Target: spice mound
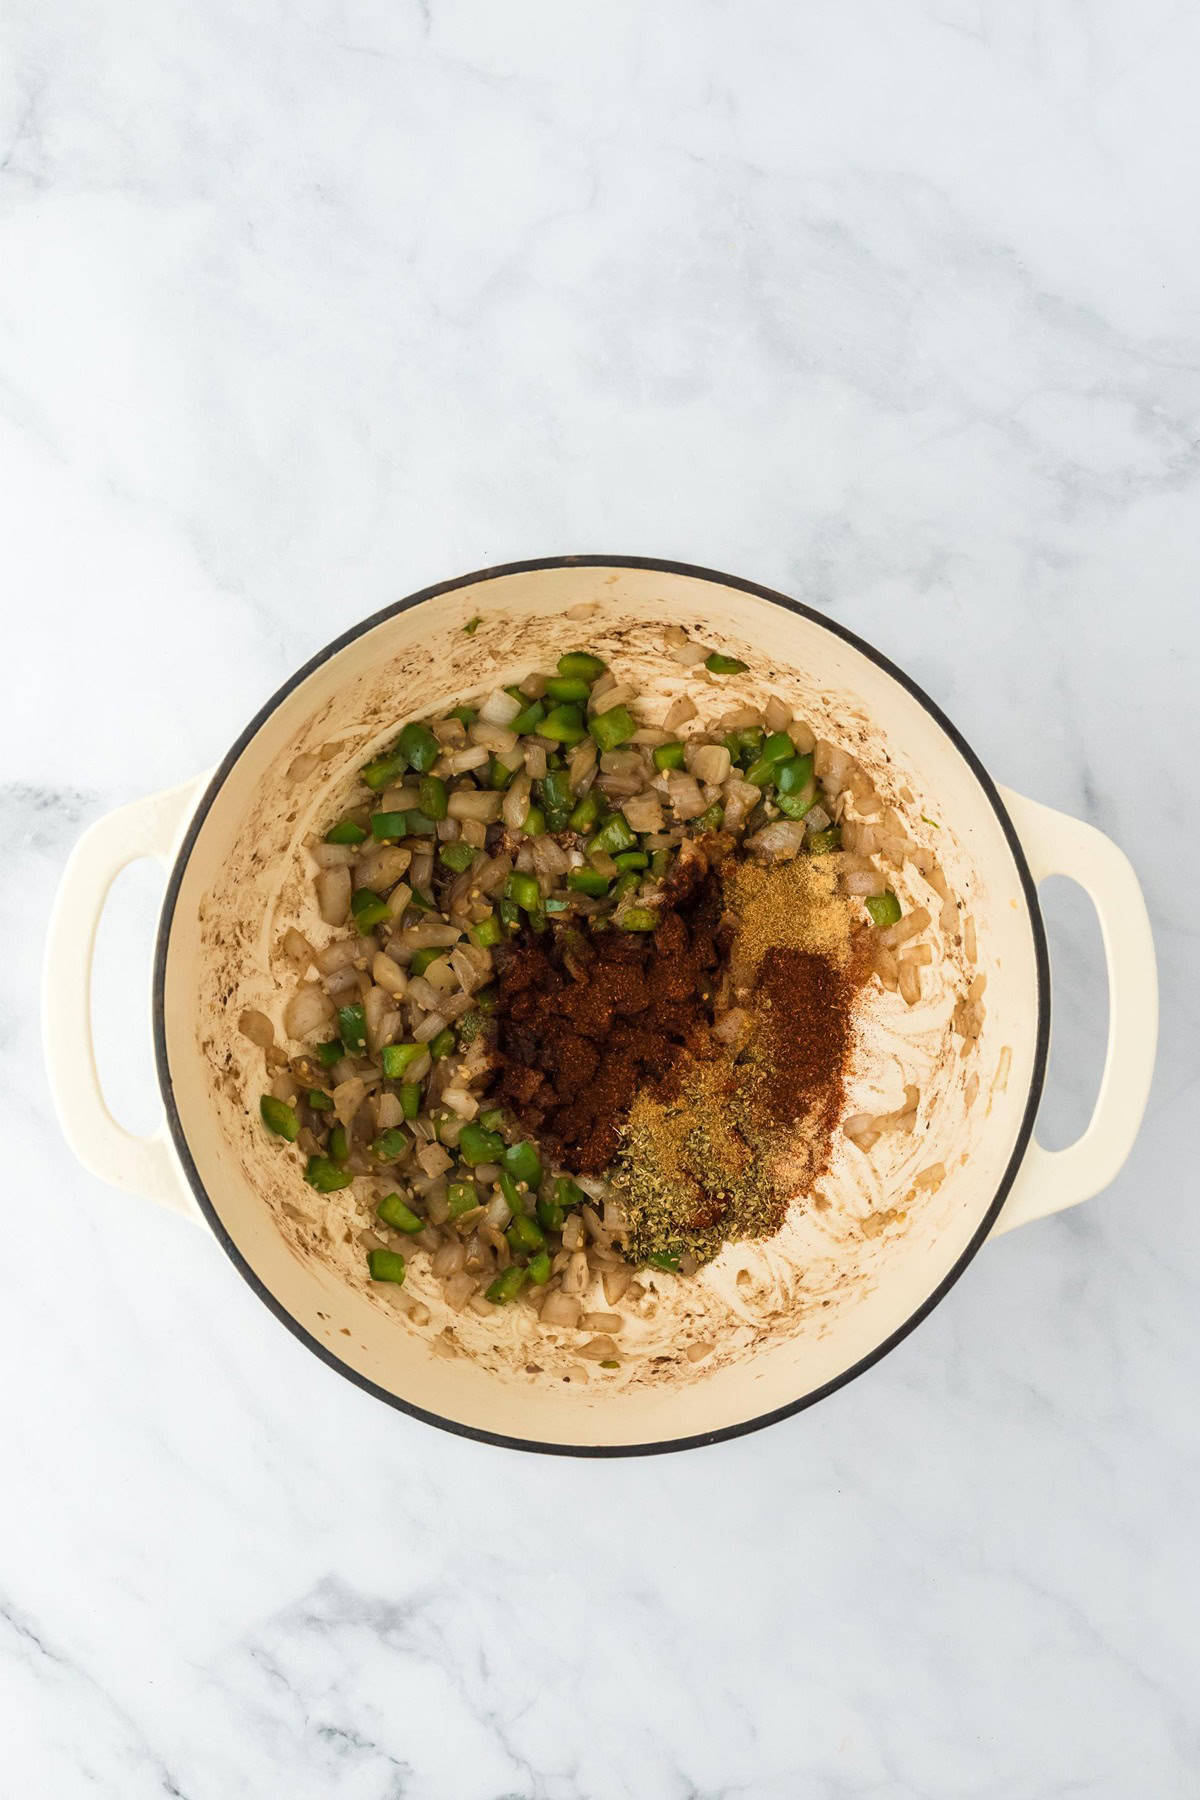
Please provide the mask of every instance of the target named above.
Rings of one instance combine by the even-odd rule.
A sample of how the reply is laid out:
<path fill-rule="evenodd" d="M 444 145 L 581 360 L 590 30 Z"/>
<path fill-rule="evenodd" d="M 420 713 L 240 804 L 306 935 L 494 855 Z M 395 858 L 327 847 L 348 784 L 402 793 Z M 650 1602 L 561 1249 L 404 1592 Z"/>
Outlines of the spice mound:
<path fill-rule="evenodd" d="M 653 937 L 609 931 L 585 936 L 568 925 L 524 934 L 499 960 L 494 1097 L 582 1173 L 608 1170 L 625 1217 L 628 1255 L 666 1267 L 709 1260 L 727 1241 L 777 1232 L 793 1197 L 810 1189 L 828 1165 L 832 1136 L 841 1109 L 856 995 L 866 973 L 834 871 L 809 858 L 768 866 L 742 860 L 716 835 L 680 863 Z"/>
<path fill-rule="evenodd" d="M 676 889 L 676 904 L 665 907 L 653 936 L 616 931 L 587 934 L 568 924 L 535 934 L 527 927 L 516 944 L 498 954 L 494 1102 L 512 1107 L 524 1127 L 580 1173 L 598 1173 L 611 1165 L 620 1147 L 622 1129 L 637 1095 L 667 1081 L 689 1046 L 704 1056 L 711 1022 L 713 977 L 720 959 L 716 938 L 722 910 L 721 890 L 703 853 L 690 859 L 699 878 L 687 879 Z"/>

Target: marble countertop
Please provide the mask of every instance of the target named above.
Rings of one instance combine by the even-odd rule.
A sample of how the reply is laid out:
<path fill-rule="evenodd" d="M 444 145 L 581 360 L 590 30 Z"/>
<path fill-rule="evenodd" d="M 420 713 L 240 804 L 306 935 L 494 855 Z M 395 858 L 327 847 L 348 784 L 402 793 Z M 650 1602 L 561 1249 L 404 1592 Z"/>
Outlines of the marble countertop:
<path fill-rule="evenodd" d="M 1 721 L 4 1247 L 0 1260 L 0 1709 L 5 1791 L 23 1799 L 724 1800 L 1120 1800 L 1194 1797 L 1200 1766 L 1197 1517 L 1200 1258 L 1193 1135 L 1197 1094 L 1196 595 L 1200 561 L 1200 227 L 1194 198 L 1200 15 L 1161 0 L 1076 8 L 1047 0 L 566 6 L 545 0 L 301 0 L 285 9 L 11 3 L 0 30 L 0 564 L 10 676 Z M 1120 1179 L 1094 1202 L 990 1245 L 935 1314 L 865 1379 L 763 1435 L 679 1457 L 594 1465 L 487 1450 L 393 1415 L 324 1367 L 276 1324 L 200 1230 L 87 1178 L 60 1141 L 42 1072 L 37 1009 L 42 927 L 65 855 L 88 820 L 214 763 L 263 698 L 323 642 L 399 594 L 486 563 L 568 551 L 620 551 L 703 562 L 796 593 L 878 643 L 944 704 L 998 778 L 1106 829 L 1135 857 L 1154 916 L 1165 994 L 1159 1071 L 1143 1136 Z M 162 880 L 143 864 L 121 880 L 101 935 L 96 1026 L 113 1104 L 135 1126 L 156 1117 L 146 1026 L 149 943 Z M 1067 1143 L 1087 1118 L 1107 1012 L 1095 924 L 1075 889 L 1049 890 L 1057 1028 L 1042 1138 Z"/>

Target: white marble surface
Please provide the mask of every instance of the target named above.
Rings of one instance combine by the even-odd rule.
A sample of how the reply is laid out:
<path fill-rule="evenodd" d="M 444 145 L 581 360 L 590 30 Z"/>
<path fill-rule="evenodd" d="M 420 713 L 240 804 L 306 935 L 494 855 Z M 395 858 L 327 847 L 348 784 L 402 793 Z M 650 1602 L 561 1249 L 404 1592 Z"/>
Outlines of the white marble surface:
<path fill-rule="evenodd" d="M 762 3 L 301 0 L 286 8 L 8 0 L 0 62 L 0 550 L 9 674 L 2 733 L 4 1253 L 0 1254 L 0 1735 L 5 1796 L 420 1800 L 906 1800 L 1178 1800 L 1198 1793 L 1198 1313 L 1195 707 L 1200 518 L 1199 15 L 1163 0 Z M 1123 1176 L 1096 1202 L 989 1247 L 940 1310 L 875 1372 L 813 1411 L 752 1439 L 679 1458 L 599 1465 L 494 1452 L 395 1417 L 322 1366 L 277 1325 L 201 1232 L 86 1178 L 58 1138 L 40 1065 L 37 990 L 42 923 L 67 848 L 87 820 L 215 761 L 258 703 L 311 651 L 390 597 L 490 561 L 571 550 L 622 550 L 708 562 L 801 594 L 881 644 L 946 705 L 1001 780 L 1101 824 L 1135 855 L 1153 909 L 1165 982 L 1161 1063 L 1146 1130 Z M 153 1118 L 144 1000 L 157 883 L 146 869 L 124 882 L 103 939 L 99 1028 L 112 1090 L 127 1118 Z M 1087 908 L 1055 896 L 1058 1033 L 1044 1135 L 1063 1143 L 1086 1114 L 1106 1011 Z"/>

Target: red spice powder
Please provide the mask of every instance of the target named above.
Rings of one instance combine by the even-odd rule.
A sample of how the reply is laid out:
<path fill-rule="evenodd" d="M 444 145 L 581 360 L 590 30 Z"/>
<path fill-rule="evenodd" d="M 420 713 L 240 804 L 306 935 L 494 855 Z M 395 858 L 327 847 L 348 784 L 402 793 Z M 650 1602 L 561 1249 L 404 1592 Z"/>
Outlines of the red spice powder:
<path fill-rule="evenodd" d="M 813 1127 L 833 1130 L 843 1102 L 843 1079 L 851 1035 L 851 1008 L 860 977 L 853 963 L 841 969 L 824 957 L 791 947 L 768 948 L 759 965 L 753 1008 L 757 1023 L 752 1046 L 757 1077 L 754 1090 L 758 1113 L 770 1125 L 784 1128 L 805 1117 Z"/>

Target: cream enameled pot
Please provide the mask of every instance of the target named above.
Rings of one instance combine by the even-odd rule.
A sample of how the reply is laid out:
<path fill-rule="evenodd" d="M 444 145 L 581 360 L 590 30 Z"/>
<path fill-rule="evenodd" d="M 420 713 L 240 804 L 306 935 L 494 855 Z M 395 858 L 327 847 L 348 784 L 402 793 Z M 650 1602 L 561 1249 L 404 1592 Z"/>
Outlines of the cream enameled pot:
<path fill-rule="evenodd" d="M 67 865 L 49 934 L 45 1012 L 48 1068 L 64 1132 L 80 1160 L 98 1176 L 204 1221 L 263 1300 L 323 1359 L 384 1400 L 452 1430 L 512 1446 L 585 1454 L 634 1453 L 711 1442 L 787 1416 L 860 1373 L 903 1337 L 945 1293 L 988 1235 L 1082 1201 L 1111 1180 L 1131 1148 L 1149 1091 L 1156 1036 L 1156 967 L 1144 899 L 1125 855 L 1095 829 L 996 787 L 954 727 L 905 675 L 839 626 L 785 597 L 713 571 L 632 557 L 561 558 L 488 570 L 418 593 L 357 626 L 304 667 L 253 720 L 214 775 L 120 809 L 88 830 Z M 671 621 L 750 664 L 735 696 L 783 693 L 800 717 L 856 754 L 918 841 L 934 847 L 978 948 L 970 959 L 961 932 L 941 937 L 920 1008 L 881 993 L 871 998 L 851 1082 L 851 1108 L 886 1112 L 911 1079 L 923 1090 L 918 1132 L 885 1137 L 868 1158 L 842 1138 L 820 1206 L 798 1206 L 777 1243 L 732 1247 L 693 1284 L 662 1277 L 616 1376 L 570 1368 L 569 1345 L 540 1352 L 524 1309 L 499 1323 L 445 1313 L 414 1269 L 414 1292 L 430 1306 L 414 1320 L 364 1279 L 350 1195 L 321 1198 L 303 1185 L 299 1165 L 257 1123 L 262 1057 L 235 1029 L 242 1008 L 262 1005 L 278 1020 L 291 976 L 277 957 L 283 927 L 311 921 L 300 841 L 327 818 L 351 773 L 408 719 L 551 663 L 564 649 L 589 645 L 623 663 L 646 693 L 681 678 L 663 649 L 662 626 Z M 109 1116 L 91 1056 L 90 971 L 95 928 L 116 873 L 143 855 L 170 867 L 154 972 L 154 1033 L 167 1123 L 152 1139 L 133 1138 Z M 1090 1127 L 1071 1149 L 1051 1154 L 1032 1137 L 1049 1044 L 1049 971 L 1035 883 L 1059 871 L 1088 890 L 1101 922 L 1109 980 L 1109 1042 L 1100 1092 Z M 976 972 L 987 976 L 984 1032 L 968 1053 L 949 1027 L 954 1000 Z M 701 694 L 710 714 L 733 704 L 733 689 Z M 927 898 L 914 871 L 904 873 L 906 906 Z M 699 1339 L 716 1346 L 701 1361 L 683 1355 Z"/>

